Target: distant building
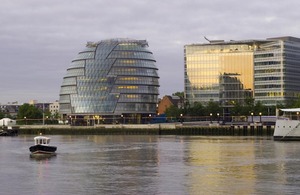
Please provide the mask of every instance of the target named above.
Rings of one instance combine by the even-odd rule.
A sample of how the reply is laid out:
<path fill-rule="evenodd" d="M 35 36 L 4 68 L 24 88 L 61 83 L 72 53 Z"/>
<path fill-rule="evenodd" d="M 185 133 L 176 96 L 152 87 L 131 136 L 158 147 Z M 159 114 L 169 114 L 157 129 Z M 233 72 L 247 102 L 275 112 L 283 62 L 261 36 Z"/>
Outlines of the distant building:
<path fill-rule="evenodd" d="M 5 116 L 9 116 L 15 118 L 17 117 L 17 115 L 20 105 L 19 106 L 17 102 L 12 102 L 14 103 L 9 103 L 4 105 L 0 105 L 0 110 L 3 114 L 4 113 Z"/>
<path fill-rule="evenodd" d="M 163 97 L 158 104 L 158 113 L 161 114 L 165 114 L 167 108 L 171 107 L 169 106 L 174 106 L 179 108 L 183 108 L 183 98 L 181 98 L 178 96 L 171 96 L 167 95 Z"/>
<path fill-rule="evenodd" d="M 185 45 L 184 50 L 185 55 L 184 58 L 185 75 L 184 82 L 186 100 L 192 105 L 197 101 L 205 105 L 210 101 L 218 102 L 223 107 L 231 107 L 238 103 L 243 105 L 247 97 L 251 97 L 265 105 L 272 106 L 280 103 L 285 104 L 289 101 L 297 99 L 300 94 L 300 84 L 299 80 L 300 74 L 300 39 L 293 37 L 279 37 L 275 38 L 269 38 L 265 40 L 252 40 L 230 41 L 226 42 L 222 40 L 214 41 L 208 41 L 210 43 Z"/>
<path fill-rule="evenodd" d="M 69 118 L 72 122 L 80 120 L 89 124 L 100 123 L 98 122 L 109 123 L 120 121 L 131 123 L 143 123 L 146 118 L 147 120 L 150 114 L 156 114 L 156 108 L 159 91 L 159 81 L 158 70 L 156 66 L 156 62 L 152 53 L 148 48 L 148 42 L 144 40 L 118 39 L 111 39 L 98 42 L 88 42 L 85 49 L 83 49 L 71 63 L 64 78 L 61 86 L 59 103 L 60 107 L 59 109 L 64 118 Z"/>
<path fill-rule="evenodd" d="M 57 101 L 54 102 L 49 104 L 49 110 L 51 114 L 51 115 L 55 115 L 55 114 L 59 113 L 59 102 Z"/>

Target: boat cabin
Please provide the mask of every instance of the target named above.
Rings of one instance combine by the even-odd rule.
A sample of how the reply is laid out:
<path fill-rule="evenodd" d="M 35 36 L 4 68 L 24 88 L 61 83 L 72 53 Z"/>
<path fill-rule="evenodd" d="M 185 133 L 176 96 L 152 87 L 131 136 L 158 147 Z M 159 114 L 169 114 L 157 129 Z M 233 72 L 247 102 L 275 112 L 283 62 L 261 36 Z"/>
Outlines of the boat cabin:
<path fill-rule="evenodd" d="M 38 136 L 34 138 L 35 145 L 49 145 L 50 141 L 50 138 L 42 136 Z"/>

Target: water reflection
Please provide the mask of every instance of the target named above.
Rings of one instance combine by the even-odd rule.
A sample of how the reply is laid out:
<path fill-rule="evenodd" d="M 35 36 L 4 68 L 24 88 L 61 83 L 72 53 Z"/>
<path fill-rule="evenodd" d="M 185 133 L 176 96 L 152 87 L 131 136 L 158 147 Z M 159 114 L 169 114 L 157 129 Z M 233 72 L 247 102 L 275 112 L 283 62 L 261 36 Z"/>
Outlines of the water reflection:
<path fill-rule="evenodd" d="M 50 160 L 54 160 L 56 158 L 56 154 L 40 154 L 36 155 L 30 154 L 29 156 L 30 160 L 39 161 L 43 161 L 48 162 Z"/>
<path fill-rule="evenodd" d="M 240 141 L 223 139 L 218 140 L 214 139 L 210 139 L 206 140 L 202 140 L 198 142 L 187 142 L 185 156 L 187 165 L 192 168 L 188 177 L 190 185 L 191 183 L 190 194 L 197 194 L 197 192 L 207 193 L 211 192 L 211 189 L 214 189 L 216 193 L 220 192 L 225 193 L 232 193 L 233 191 L 236 193 L 253 194 L 256 180 L 255 166 L 253 162 L 255 161 L 255 146 L 250 142 L 248 144 L 241 140 Z"/>

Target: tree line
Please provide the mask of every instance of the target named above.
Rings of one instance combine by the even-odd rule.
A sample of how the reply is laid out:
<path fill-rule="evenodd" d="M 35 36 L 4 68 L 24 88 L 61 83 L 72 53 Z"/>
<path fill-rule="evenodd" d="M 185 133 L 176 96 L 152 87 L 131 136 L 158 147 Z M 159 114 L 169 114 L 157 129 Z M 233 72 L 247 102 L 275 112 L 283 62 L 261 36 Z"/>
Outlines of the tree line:
<path fill-rule="evenodd" d="M 28 125 L 37 123 L 41 123 L 43 119 L 48 124 L 54 124 L 58 123 L 58 120 L 60 117 L 58 113 L 52 114 L 51 113 L 48 109 L 45 109 L 44 111 L 38 108 L 33 105 L 26 103 L 19 107 L 18 112 L 16 117 L 12 117 L 11 115 L 7 114 L 2 111 L 0 111 L 0 119 L 3 118 L 7 117 L 8 118 L 16 119 L 18 124 L 28 124 Z"/>
<path fill-rule="evenodd" d="M 253 98 L 249 97 L 245 99 L 245 104 L 243 105 L 236 103 L 232 103 L 229 107 L 225 108 L 220 106 L 218 102 L 211 101 L 204 105 L 200 102 L 196 102 L 191 106 L 188 101 L 184 101 L 184 106 L 180 108 L 174 105 L 167 108 L 165 113 L 167 117 L 178 117 L 176 118 L 185 117 L 212 117 L 215 119 L 218 117 L 223 117 L 224 115 L 229 116 L 252 116 L 250 115 L 259 116 L 259 115 L 266 116 L 276 116 L 276 108 L 300 108 L 300 98 L 294 101 L 290 101 L 285 104 L 287 105 L 278 104 L 275 106 L 269 106 L 263 105 L 260 101 L 256 102 Z M 172 95 L 176 95 L 182 98 L 184 98 L 183 92 L 177 92 Z"/>

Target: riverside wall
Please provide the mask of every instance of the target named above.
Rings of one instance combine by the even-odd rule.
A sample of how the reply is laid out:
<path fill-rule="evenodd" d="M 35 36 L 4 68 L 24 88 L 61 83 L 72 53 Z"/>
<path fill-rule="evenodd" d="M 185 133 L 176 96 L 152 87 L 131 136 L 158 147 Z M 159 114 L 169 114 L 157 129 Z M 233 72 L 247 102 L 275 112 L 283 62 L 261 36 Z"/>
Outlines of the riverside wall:
<path fill-rule="evenodd" d="M 73 135 L 187 135 L 210 136 L 272 136 L 274 132 L 274 126 L 252 125 L 221 125 L 215 124 L 203 126 L 204 125 L 186 125 L 175 123 L 165 124 L 154 124 L 126 125 L 119 124 L 117 125 L 107 125 L 85 126 L 54 125 L 28 125 L 18 126 L 18 130 L 19 134 L 40 134 L 40 133 L 48 135 L 60 135 L 60 134 L 64 135 L 68 134 Z"/>

